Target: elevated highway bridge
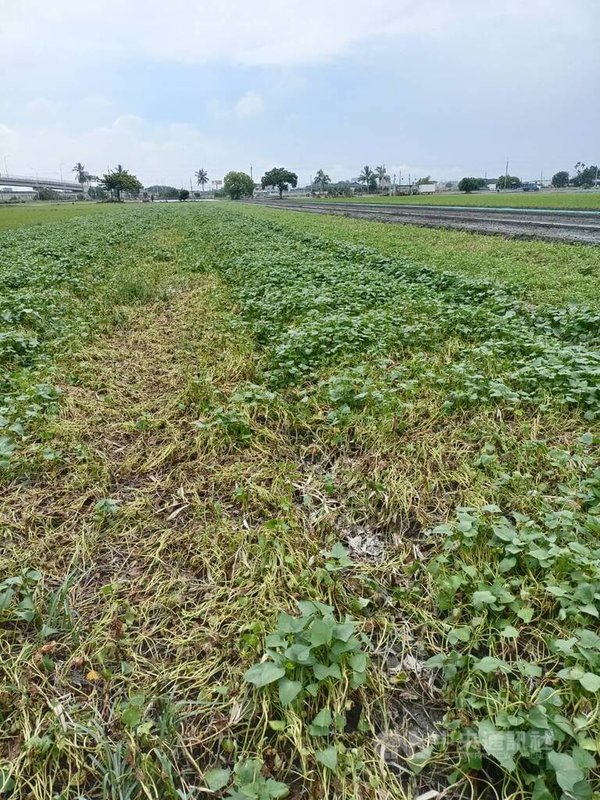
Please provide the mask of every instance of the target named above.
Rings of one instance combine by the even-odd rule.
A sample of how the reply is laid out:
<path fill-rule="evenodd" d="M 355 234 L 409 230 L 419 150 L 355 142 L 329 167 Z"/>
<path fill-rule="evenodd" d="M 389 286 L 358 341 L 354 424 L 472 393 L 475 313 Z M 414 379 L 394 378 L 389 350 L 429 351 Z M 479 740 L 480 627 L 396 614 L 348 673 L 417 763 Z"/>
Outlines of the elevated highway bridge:
<path fill-rule="evenodd" d="M 4 186 L 17 187 L 46 188 L 62 192 L 77 194 L 82 192 L 83 188 L 78 182 L 66 181 L 54 178 L 48 178 L 37 176 L 21 176 L 2 174 L 0 177 L 0 189 Z"/>

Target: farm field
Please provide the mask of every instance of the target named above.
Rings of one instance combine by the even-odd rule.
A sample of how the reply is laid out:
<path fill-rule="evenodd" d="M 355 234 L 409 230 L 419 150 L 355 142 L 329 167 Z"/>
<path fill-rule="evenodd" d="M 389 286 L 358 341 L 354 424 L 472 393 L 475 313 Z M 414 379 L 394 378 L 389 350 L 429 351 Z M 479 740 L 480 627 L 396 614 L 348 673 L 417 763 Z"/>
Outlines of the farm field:
<path fill-rule="evenodd" d="M 41 203 L 18 204 L 12 205 L 6 204 L 0 205 L 0 230 L 11 229 L 49 222 L 61 222 L 79 216 L 93 215 L 107 211 L 111 207 L 105 204 L 86 202 L 63 202 L 57 203 L 43 202 Z"/>
<path fill-rule="evenodd" d="M 543 209 L 600 210 L 600 191 L 589 190 L 578 192 L 503 192 L 444 194 L 403 196 L 367 195 L 354 198 L 321 198 L 320 202 L 352 202 L 391 203 L 425 205 L 443 205 Z M 314 198 L 309 199 L 314 202 Z"/>
<path fill-rule="evenodd" d="M 228 203 L 104 209 L 106 213 L 0 232 L 0 378 L 4 399 L 0 408 L 0 792 L 11 798 L 264 798 L 406 798 L 418 796 L 464 798 L 591 798 L 599 785 L 600 615 L 600 328 L 596 250 L 583 247 L 514 241 L 335 218 L 315 218 Z"/>

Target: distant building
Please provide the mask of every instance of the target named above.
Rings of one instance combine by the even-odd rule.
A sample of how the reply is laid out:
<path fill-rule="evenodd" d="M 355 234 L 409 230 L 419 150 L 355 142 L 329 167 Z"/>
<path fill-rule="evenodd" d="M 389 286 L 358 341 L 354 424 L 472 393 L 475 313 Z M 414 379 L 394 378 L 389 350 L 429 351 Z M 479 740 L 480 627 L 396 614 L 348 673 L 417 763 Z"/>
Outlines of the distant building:
<path fill-rule="evenodd" d="M 0 186 L 0 202 L 20 201 L 35 200 L 37 197 L 37 192 L 33 187 L 15 186 Z"/>
<path fill-rule="evenodd" d="M 255 198 L 264 197 L 279 197 L 279 190 L 275 187 L 268 187 L 264 188 L 259 184 L 255 184 L 254 195 Z"/>

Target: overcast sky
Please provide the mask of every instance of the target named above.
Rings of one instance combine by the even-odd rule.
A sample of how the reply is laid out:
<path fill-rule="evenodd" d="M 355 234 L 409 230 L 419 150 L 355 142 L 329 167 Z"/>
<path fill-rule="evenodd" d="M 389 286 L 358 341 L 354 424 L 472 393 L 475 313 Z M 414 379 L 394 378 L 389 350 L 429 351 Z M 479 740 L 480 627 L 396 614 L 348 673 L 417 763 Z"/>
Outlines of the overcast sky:
<path fill-rule="evenodd" d="M 231 169 L 249 171 L 253 162 L 255 178 L 277 164 L 298 172 L 302 184 L 321 167 L 335 180 L 356 176 L 363 165 L 385 163 L 389 172 L 450 179 L 468 174 L 494 177 L 503 172 L 508 156 L 511 173 L 530 179 L 600 159 L 600 0 L 108 0 L 0 0 L 0 170 L 15 174 L 66 175 L 77 160 L 97 174 L 121 162 L 145 183 L 188 185 L 193 172 L 203 166 L 214 179 Z"/>

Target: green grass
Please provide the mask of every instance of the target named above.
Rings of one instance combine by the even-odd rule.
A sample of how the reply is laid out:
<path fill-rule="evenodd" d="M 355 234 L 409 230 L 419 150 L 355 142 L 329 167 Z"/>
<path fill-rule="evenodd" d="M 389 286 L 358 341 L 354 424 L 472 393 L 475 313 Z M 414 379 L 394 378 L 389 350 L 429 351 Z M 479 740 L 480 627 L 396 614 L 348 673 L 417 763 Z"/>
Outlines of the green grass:
<path fill-rule="evenodd" d="M 62 222 L 75 217 L 91 215 L 104 212 L 111 208 L 111 205 L 91 202 L 63 202 L 57 203 L 43 202 L 23 204 L 0 204 L 0 230 L 12 229 L 50 222 Z"/>
<path fill-rule="evenodd" d="M 115 209 L 111 214 L 0 234 L 0 271 L 11 293 L 1 309 L 3 491 L 0 500 L 0 781 L 9 798 L 193 798 L 208 789 L 223 797 L 407 798 L 431 791 L 474 798 L 588 798 L 597 784 L 600 642 L 595 630 L 600 612 L 599 315 L 582 308 L 534 306 L 508 286 L 420 263 L 361 240 L 342 227 L 313 230 L 284 215 L 227 204 L 146 208 Z"/>
<path fill-rule="evenodd" d="M 594 210 L 600 210 L 600 190 L 564 191 L 559 190 L 550 192 L 495 192 L 464 194 L 447 193 L 430 195 L 400 196 L 369 195 L 353 198 L 321 198 L 321 202 L 347 202 L 388 203 L 427 205 L 445 205 L 553 209 Z"/>
<path fill-rule="evenodd" d="M 485 278 L 504 286 L 509 286 L 530 302 L 538 304 L 564 305 L 570 303 L 581 303 L 600 309 L 600 248 L 592 246 L 514 240 L 459 231 L 451 231 L 406 225 L 394 225 L 366 220 L 358 220 L 244 206 L 244 212 L 259 220 L 269 220 L 298 233 L 305 231 L 341 241 L 372 247 L 393 258 L 407 258 L 412 262 L 452 271 L 476 278 Z"/>

